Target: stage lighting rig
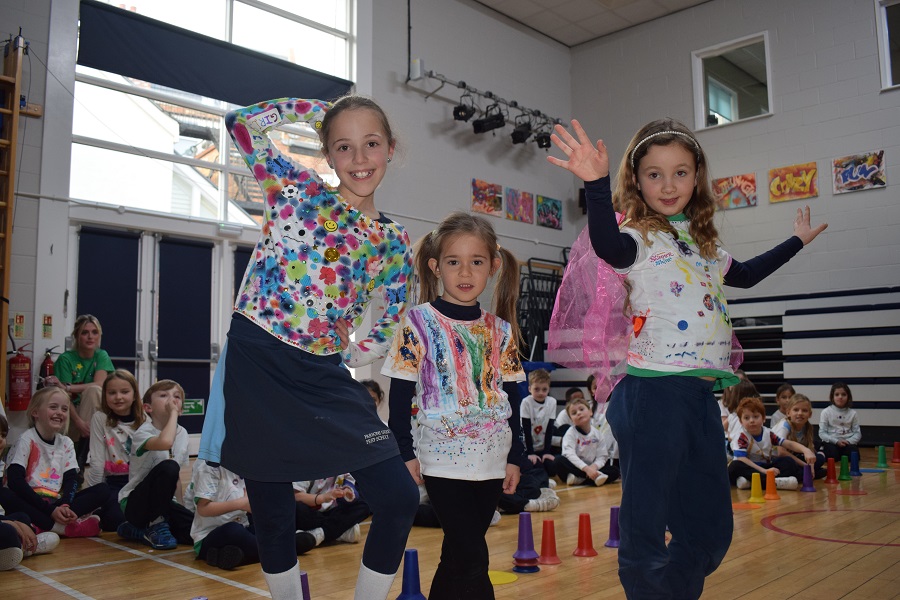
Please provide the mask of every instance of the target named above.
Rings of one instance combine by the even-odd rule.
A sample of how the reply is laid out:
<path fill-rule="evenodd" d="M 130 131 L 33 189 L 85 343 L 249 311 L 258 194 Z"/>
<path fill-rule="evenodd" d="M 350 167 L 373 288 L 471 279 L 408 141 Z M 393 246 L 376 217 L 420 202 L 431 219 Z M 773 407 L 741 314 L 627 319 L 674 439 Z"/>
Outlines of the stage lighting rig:
<path fill-rule="evenodd" d="M 532 133 L 532 128 L 531 117 L 525 113 L 516 117 L 515 124 L 511 137 L 513 144 L 523 144 L 528 140 Z"/>
<path fill-rule="evenodd" d="M 505 116 L 497 102 L 487 107 L 485 111 L 484 116 L 473 121 L 473 127 L 474 133 L 479 134 L 487 132 L 504 126 L 506 122 Z"/>
<path fill-rule="evenodd" d="M 474 98 L 467 92 L 460 97 L 460 103 L 453 108 L 453 116 L 454 120 L 468 122 L 477 111 L 476 107 L 474 105 Z"/>

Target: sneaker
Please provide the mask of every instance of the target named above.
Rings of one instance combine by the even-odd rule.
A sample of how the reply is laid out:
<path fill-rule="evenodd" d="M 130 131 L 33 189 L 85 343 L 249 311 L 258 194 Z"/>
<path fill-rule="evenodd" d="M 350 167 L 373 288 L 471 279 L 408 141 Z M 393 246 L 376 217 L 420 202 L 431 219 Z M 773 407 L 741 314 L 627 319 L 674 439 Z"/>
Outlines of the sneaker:
<path fill-rule="evenodd" d="M 529 500 L 526 504 L 524 508 L 525 511 L 530 513 L 539 512 L 545 512 L 554 510 L 558 507 L 560 502 L 558 497 L 554 496 L 548 496 Z"/>
<path fill-rule="evenodd" d="M 65 526 L 64 535 L 67 537 L 95 537 L 100 535 L 100 517 L 96 515 L 90 515 L 78 519 Z"/>
<path fill-rule="evenodd" d="M 583 484 L 586 478 L 575 476 L 577 475 L 571 473 L 567 475 L 566 481 L 567 485 L 571 486 Z"/>
<path fill-rule="evenodd" d="M 304 554 L 317 546 L 317 541 L 314 535 L 306 531 L 297 531 L 295 535 L 295 541 L 296 553 L 299 555 Z"/>
<path fill-rule="evenodd" d="M 593 480 L 593 483 L 598 487 L 603 485 L 607 482 L 608 478 L 608 475 L 604 473 L 600 472 L 598 475 L 598 477 Z"/>
<path fill-rule="evenodd" d="M 792 477 L 776 477 L 775 479 L 776 489 L 791 490 L 795 490 L 799 488 L 799 483 L 796 477 L 790 476 Z"/>
<path fill-rule="evenodd" d="M 168 550 L 177 548 L 177 541 L 170 531 L 169 524 L 165 521 L 161 521 L 146 528 L 142 541 L 156 550 Z"/>
<path fill-rule="evenodd" d="M 554 490 L 550 488 L 540 488 L 540 498 L 553 497 L 558 498 L 558 496 Z"/>
<path fill-rule="evenodd" d="M 743 490 L 750 489 L 750 482 L 744 477 L 738 477 L 736 481 L 736 487 Z"/>
<path fill-rule="evenodd" d="M 21 563 L 23 556 L 23 551 L 17 547 L 13 547 L 0 550 L 0 571 L 4 571 L 13 569 Z"/>
<path fill-rule="evenodd" d="M 26 551 L 24 554 L 25 557 L 41 554 L 45 554 L 50 552 L 58 546 L 60 539 L 56 533 L 52 532 L 44 532 L 37 534 L 37 543 L 33 551 Z"/>
<path fill-rule="evenodd" d="M 550 489 L 555 489 L 557 486 L 558 485 L 555 479 L 554 478 L 550 478 L 549 480 L 549 484 L 548 484 Z"/>
<path fill-rule="evenodd" d="M 210 548 L 207 554 L 206 561 L 209 566 L 216 567 L 225 570 L 232 570 L 241 564 L 244 558 L 244 552 L 237 546 L 231 545 L 227 545 L 221 548 Z"/>
<path fill-rule="evenodd" d="M 359 543 L 361 534 L 359 524 L 355 524 L 355 525 L 347 530 L 336 539 L 336 541 L 341 542 L 354 544 Z"/>
<path fill-rule="evenodd" d="M 137 541 L 143 541 L 147 530 L 136 527 L 128 521 L 124 521 L 117 527 L 117 535 L 122 538 Z"/>
<path fill-rule="evenodd" d="M 489 526 L 493 526 L 497 525 L 500 521 L 501 519 L 501 515 L 499 511 L 495 510 L 493 515 Z"/>

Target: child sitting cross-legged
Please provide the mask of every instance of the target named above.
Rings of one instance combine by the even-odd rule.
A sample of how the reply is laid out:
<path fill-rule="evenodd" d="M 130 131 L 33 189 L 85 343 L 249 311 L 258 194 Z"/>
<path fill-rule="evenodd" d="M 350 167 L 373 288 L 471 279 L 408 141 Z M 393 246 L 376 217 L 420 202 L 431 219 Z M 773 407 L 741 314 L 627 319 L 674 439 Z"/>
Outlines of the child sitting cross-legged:
<path fill-rule="evenodd" d="M 536 369 L 528 374 L 528 385 L 529 395 L 522 400 L 520 413 L 527 456 L 530 464 L 542 466 L 547 473 L 551 474 L 555 472 L 554 463 L 557 454 L 551 451 L 554 421 L 557 409 L 557 401 L 549 393 L 551 380 L 550 373 L 544 369 Z"/>
<path fill-rule="evenodd" d="M 785 440 L 763 425 L 765 418 L 765 409 L 761 399 L 752 397 L 741 399 L 736 411 L 742 426 L 741 431 L 732 442 L 734 459 L 728 467 L 730 482 L 740 489 L 749 489 L 751 476 L 756 472 L 761 473 L 761 482 L 764 490 L 766 485 L 766 474 L 770 471 L 775 471 L 775 484 L 778 489 L 797 489 L 799 485 L 797 477 L 802 477 L 802 468 L 789 456 L 779 456 L 777 450 L 779 446 L 791 452 L 802 453 L 807 464 L 815 465 L 816 457 L 812 450 L 795 441 Z"/>
<path fill-rule="evenodd" d="M 294 493 L 297 502 L 296 511 L 296 525 L 298 532 L 298 549 L 300 545 L 299 536 L 305 533 L 314 539 L 313 547 L 332 541 L 355 543 L 360 541 L 360 523 L 372 514 L 370 508 L 359 496 L 353 477 L 349 473 L 339 476 L 309 481 L 293 483 Z"/>
<path fill-rule="evenodd" d="M 619 469 L 611 465 L 607 451 L 607 447 L 603 442 L 600 433 L 592 424 L 592 411 L 589 401 L 582 397 L 570 400 L 566 406 L 566 411 L 573 424 L 564 435 L 562 443 L 562 455 L 556 460 L 557 475 L 569 485 L 578 485 L 584 483 L 592 483 L 598 486 L 617 480 L 620 476 Z"/>

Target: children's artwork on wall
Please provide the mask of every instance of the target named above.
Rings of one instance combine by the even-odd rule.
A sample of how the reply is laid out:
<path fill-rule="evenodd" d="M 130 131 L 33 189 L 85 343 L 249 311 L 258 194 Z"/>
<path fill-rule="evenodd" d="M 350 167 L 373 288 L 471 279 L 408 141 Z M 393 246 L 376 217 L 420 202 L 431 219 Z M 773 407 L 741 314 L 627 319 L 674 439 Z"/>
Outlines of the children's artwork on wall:
<path fill-rule="evenodd" d="M 476 179 L 472 179 L 472 208 L 473 212 L 479 212 L 494 216 L 503 217 L 503 208 L 502 204 L 503 196 L 503 186 Z"/>
<path fill-rule="evenodd" d="M 537 195 L 537 224 L 541 226 L 561 230 L 562 228 L 562 203 L 558 200 Z"/>
<path fill-rule="evenodd" d="M 507 187 L 505 191 L 506 205 L 506 218 L 512 220 L 527 223 L 534 223 L 534 196 L 529 192 L 522 191 Z"/>
<path fill-rule="evenodd" d="M 833 160 L 833 190 L 835 194 L 885 187 L 887 186 L 884 164 L 884 150 L 880 150 L 837 158 Z"/>
<path fill-rule="evenodd" d="M 768 174 L 769 180 L 770 203 L 811 198 L 818 196 L 817 174 L 817 162 L 811 162 L 781 167 L 769 170 Z"/>
<path fill-rule="evenodd" d="M 757 197 L 756 176 L 754 172 L 720 179 L 712 179 L 713 190 L 719 210 L 726 210 L 745 207 L 757 206 Z"/>

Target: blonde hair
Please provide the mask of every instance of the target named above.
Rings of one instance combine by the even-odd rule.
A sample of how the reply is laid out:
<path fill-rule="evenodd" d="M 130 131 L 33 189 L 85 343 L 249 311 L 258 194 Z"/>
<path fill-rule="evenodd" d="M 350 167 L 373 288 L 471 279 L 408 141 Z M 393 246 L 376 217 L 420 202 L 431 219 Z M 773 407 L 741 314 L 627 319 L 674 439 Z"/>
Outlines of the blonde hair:
<path fill-rule="evenodd" d="M 91 324 L 95 325 L 98 331 L 98 342 L 97 346 L 99 347 L 102 340 L 102 328 L 99 321 L 95 316 L 88 314 L 83 314 L 76 318 L 72 333 L 73 343 L 72 350 L 79 353 L 79 338 L 81 332 L 87 324 Z"/>
<path fill-rule="evenodd" d="M 529 386 L 538 383 L 547 383 L 551 382 L 551 376 L 549 372 L 545 369 L 537 369 L 530 372 L 528 376 L 528 382 Z"/>
<path fill-rule="evenodd" d="M 145 392 L 142 399 L 143 404 L 151 404 L 152 395 L 158 391 L 164 391 L 172 389 L 177 389 L 180 393 L 183 401 L 185 397 L 184 390 L 181 385 L 173 380 L 167 379 L 160 380 L 151 385 Z"/>
<path fill-rule="evenodd" d="M 494 314 L 510 324 L 513 341 L 518 345 L 520 336 L 516 314 L 516 304 L 519 286 L 519 268 L 515 256 L 509 251 L 499 245 L 496 234 L 491 224 L 483 217 L 462 212 L 454 212 L 443 219 L 436 229 L 426 235 L 416 243 L 413 253 L 418 297 L 417 303 L 421 304 L 436 300 L 440 295 L 440 280 L 429 267 L 428 263 L 431 258 L 439 261 L 445 244 L 457 236 L 465 234 L 476 236 L 484 243 L 491 258 L 500 257 L 501 264 L 496 276 L 493 296 Z"/>
<path fill-rule="evenodd" d="M 106 399 L 107 389 L 110 382 L 114 380 L 121 380 L 127 382 L 133 390 L 133 402 L 130 408 L 130 415 L 134 418 L 131 424 L 132 430 L 137 430 L 143 423 L 145 419 L 145 415 L 142 404 L 139 400 L 141 398 L 137 382 L 135 378 L 129 371 L 122 369 L 117 369 L 105 379 L 102 386 L 102 396 L 101 409 L 107 416 L 106 424 L 110 427 L 115 426 L 118 422 L 118 417 L 109 406 Z"/>
<path fill-rule="evenodd" d="M 565 406 L 565 411 L 567 415 L 571 416 L 569 414 L 570 408 L 578 404 L 580 404 L 587 408 L 589 412 L 593 413 L 592 407 L 587 399 L 583 397 L 575 397 L 568 401 Z"/>
<path fill-rule="evenodd" d="M 613 199 L 616 210 L 625 214 L 625 219 L 630 219 L 634 228 L 640 231 L 646 243 L 650 232 L 662 231 L 675 235 L 675 229 L 664 216 L 652 210 L 644 200 L 641 192 L 638 188 L 636 170 L 633 165 L 639 166 L 641 160 L 652 146 L 658 145 L 665 146 L 676 144 L 690 152 L 695 159 L 697 181 L 693 195 L 684 210 L 684 214 L 689 220 L 689 233 L 698 246 L 702 257 L 710 261 L 716 257 L 718 236 L 713 220 L 717 206 L 710 186 L 707 158 L 692 132 L 677 120 L 666 118 L 647 123 L 636 133 L 630 142 L 620 164 Z"/>
<path fill-rule="evenodd" d="M 805 403 L 809 404 L 810 416 L 812 412 L 812 404 L 809 398 L 805 394 L 795 393 L 790 399 L 787 404 L 785 417 L 790 425 L 787 440 L 803 443 L 811 450 L 815 452 L 815 448 L 813 432 L 813 426 L 808 418 L 801 431 L 801 437 L 797 436 L 794 429 L 793 424 L 790 420 L 789 414 L 791 408 L 798 404 Z"/>
<path fill-rule="evenodd" d="M 52 398 L 56 393 L 65 398 L 65 403 L 71 407 L 69 403 L 69 395 L 64 391 L 58 387 L 54 386 L 49 386 L 37 391 L 32 397 L 27 407 L 27 418 L 30 427 L 35 427 L 35 421 L 33 413 L 38 410 Z M 63 436 L 67 434 L 70 421 L 69 413 L 67 412 L 66 422 L 63 428 L 60 432 Z"/>

